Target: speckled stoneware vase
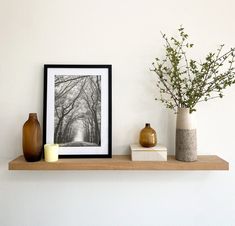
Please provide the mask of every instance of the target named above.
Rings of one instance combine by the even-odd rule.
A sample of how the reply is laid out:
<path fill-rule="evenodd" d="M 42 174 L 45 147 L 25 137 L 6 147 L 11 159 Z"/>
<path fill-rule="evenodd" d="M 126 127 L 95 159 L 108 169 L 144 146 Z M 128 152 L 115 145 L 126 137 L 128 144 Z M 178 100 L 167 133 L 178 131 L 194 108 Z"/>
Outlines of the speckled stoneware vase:
<path fill-rule="evenodd" d="M 189 109 L 187 108 L 178 108 L 177 114 L 176 129 L 176 151 L 175 155 L 177 160 L 188 162 L 195 161 L 197 160 L 197 143 L 196 128 L 195 117 L 195 113 L 189 113 Z"/>

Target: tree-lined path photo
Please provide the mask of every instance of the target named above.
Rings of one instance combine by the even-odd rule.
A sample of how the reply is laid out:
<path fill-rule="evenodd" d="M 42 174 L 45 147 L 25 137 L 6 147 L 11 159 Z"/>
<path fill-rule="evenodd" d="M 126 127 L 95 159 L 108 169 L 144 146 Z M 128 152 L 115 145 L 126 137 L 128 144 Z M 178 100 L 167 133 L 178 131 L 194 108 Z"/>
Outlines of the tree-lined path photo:
<path fill-rule="evenodd" d="M 101 129 L 101 75 L 55 75 L 55 92 L 54 133 L 54 143 L 58 143 L 61 146 L 67 147 L 90 146 L 101 146 L 101 137 L 100 139 Z"/>

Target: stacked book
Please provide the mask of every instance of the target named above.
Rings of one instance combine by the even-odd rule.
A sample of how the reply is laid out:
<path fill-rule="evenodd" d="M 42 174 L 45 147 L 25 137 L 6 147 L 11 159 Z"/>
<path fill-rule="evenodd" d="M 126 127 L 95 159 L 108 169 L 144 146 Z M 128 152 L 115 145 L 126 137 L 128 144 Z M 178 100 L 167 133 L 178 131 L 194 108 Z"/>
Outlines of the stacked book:
<path fill-rule="evenodd" d="M 132 162 L 133 161 L 167 161 L 167 148 L 164 146 L 160 144 L 157 144 L 156 146 L 148 148 L 144 147 L 143 147 L 139 144 L 132 144 L 131 146 L 130 144 Z"/>

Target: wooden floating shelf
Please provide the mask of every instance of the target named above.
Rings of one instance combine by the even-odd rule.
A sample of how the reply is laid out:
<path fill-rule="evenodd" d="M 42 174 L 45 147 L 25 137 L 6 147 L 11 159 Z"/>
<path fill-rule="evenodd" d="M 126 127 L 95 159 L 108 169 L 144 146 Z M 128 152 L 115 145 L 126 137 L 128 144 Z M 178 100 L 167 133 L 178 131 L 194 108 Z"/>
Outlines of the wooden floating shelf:
<path fill-rule="evenodd" d="M 168 161 L 164 162 L 159 162 L 135 161 L 131 161 L 131 157 L 128 155 L 116 155 L 111 158 L 93 159 L 82 159 L 76 158 L 66 159 L 60 159 L 56 162 L 52 163 L 48 163 L 43 160 L 36 162 L 26 162 L 23 156 L 20 156 L 14 160 L 9 163 L 9 170 L 229 170 L 229 163 L 219 157 L 215 155 L 202 155 L 198 156 L 198 160 L 194 162 L 183 162 L 175 160 L 174 156 L 168 156 Z"/>

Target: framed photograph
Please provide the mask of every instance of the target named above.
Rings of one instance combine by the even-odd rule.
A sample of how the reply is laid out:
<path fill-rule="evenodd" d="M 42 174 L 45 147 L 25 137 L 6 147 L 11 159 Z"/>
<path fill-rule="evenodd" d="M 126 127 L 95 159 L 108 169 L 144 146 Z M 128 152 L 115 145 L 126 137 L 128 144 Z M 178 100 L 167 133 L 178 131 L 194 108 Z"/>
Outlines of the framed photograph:
<path fill-rule="evenodd" d="M 112 136 L 111 117 L 112 110 L 111 101 L 112 97 L 111 92 L 111 85 L 112 65 L 44 65 L 44 125 L 43 132 L 44 144 L 49 143 L 59 144 L 59 157 L 74 157 L 97 158 L 112 157 L 111 151 L 112 147 L 111 140 Z"/>

